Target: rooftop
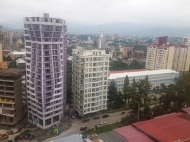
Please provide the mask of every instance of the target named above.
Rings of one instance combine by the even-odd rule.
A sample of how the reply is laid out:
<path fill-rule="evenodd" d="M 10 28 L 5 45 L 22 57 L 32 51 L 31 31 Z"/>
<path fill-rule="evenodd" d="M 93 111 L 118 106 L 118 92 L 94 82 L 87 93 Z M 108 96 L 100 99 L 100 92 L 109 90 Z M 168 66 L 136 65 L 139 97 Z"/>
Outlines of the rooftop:
<path fill-rule="evenodd" d="M 168 69 L 161 69 L 163 70 L 158 70 L 144 71 L 139 71 L 129 72 L 115 73 L 111 73 L 109 77 L 109 79 L 110 79 L 125 78 L 126 76 L 131 77 L 141 76 L 152 75 L 164 74 L 169 73 L 178 73 L 178 72 Z"/>
<path fill-rule="evenodd" d="M 127 126 L 115 129 L 116 132 L 124 137 L 125 137 L 128 142 L 156 142 L 156 141 L 152 139 L 148 136 L 134 127 L 135 126 L 130 125 L 128 126 Z"/>
<path fill-rule="evenodd" d="M 187 116 L 187 114 L 185 113 L 180 112 L 178 113 L 174 113 L 165 115 L 146 121 L 138 122 L 133 124 L 137 129 L 158 141 L 169 142 L 173 142 L 178 140 L 182 140 L 184 141 L 190 139 L 190 130 L 189 132 L 190 124 L 190 120 L 183 116 Z"/>
<path fill-rule="evenodd" d="M 15 61 L 18 63 L 26 63 L 24 59 L 20 58 Z"/>
<path fill-rule="evenodd" d="M 100 134 L 98 134 L 98 136 L 93 138 L 93 140 L 102 139 L 103 141 L 104 142 L 127 142 L 126 138 L 121 135 L 115 131 L 110 131 Z"/>
<path fill-rule="evenodd" d="M 77 135 L 73 135 L 62 138 L 56 140 L 50 141 L 53 142 L 84 142 L 82 138 L 82 136 L 81 138 L 79 134 L 75 134 Z"/>
<path fill-rule="evenodd" d="M 157 48 L 155 47 L 160 48 L 167 48 L 171 47 L 182 48 L 187 48 L 187 46 L 186 45 L 182 45 L 168 44 L 163 45 L 155 44 L 150 44 L 149 47 L 152 47 Z"/>
<path fill-rule="evenodd" d="M 25 52 L 11 52 L 12 54 L 17 55 L 21 55 L 21 54 L 25 55 Z"/>
<path fill-rule="evenodd" d="M 146 71 L 145 69 L 139 69 L 137 70 L 122 70 L 116 71 L 112 71 L 108 72 L 111 74 L 120 73 L 130 72 L 133 72 Z"/>
<path fill-rule="evenodd" d="M 0 69 L 0 75 L 7 76 L 12 76 L 22 74 L 26 71 L 23 69 L 17 69 L 11 68 L 13 69 Z"/>

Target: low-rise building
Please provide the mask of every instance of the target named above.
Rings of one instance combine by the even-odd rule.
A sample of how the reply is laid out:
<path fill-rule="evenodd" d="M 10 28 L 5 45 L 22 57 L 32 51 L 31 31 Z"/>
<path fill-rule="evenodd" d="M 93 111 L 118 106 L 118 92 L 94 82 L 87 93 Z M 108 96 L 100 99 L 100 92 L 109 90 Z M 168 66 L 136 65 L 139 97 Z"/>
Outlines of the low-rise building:
<path fill-rule="evenodd" d="M 20 58 L 16 60 L 16 64 L 18 68 L 25 68 L 26 64 L 25 60 L 21 58 Z"/>
<path fill-rule="evenodd" d="M 0 69 L 0 124 L 14 125 L 21 120 L 24 116 L 23 104 L 22 97 L 22 75 L 24 71 L 23 70 L 15 69 Z"/>
<path fill-rule="evenodd" d="M 19 52 L 16 51 L 9 53 L 9 55 L 12 59 L 19 58 L 25 58 L 25 52 Z"/>
<path fill-rule="evenodd" d="M 122 49 L 122 53 L 123 57 L 127 57 L 131 55 L 133 55 L 134 51 L 134 47 L 123 47 Z"/>
<path fill-rule="evenodd" d="M 168 69 L 164 69 L 162 70 L 143 71 L 135 71 L 135 70 L 132 72 L 126 72 L 114 73 L 110 73 L 110 76 L 108 77 L 109 81 L 114 80 L 116 84 L 118 91 L 122 91 L 123 89 L 125 77 L 128 76 L 130 84 L 131 85 L 133 81 L 134 78 L 136 82 L 139 82 L 139 80 L 144 79 L 145 79 L 146 76 L 148 76 L 150 84 L 151 84 L 151 89 L 149 90 L 153 90 L 156 89 L 157 85 L 160 89 L 161 88 L 161 84 L 165 84 L 163 85 L 167 86 L 175 83 L 174 79 L 179 77 L 179 73 L 175 71 Z"/>
<path fill-rule="evenodd" d="M 0 69 L 7 69 L 10 64 L 10 61 L 3 61 L 5 62 L 0 62 Z"/>
<path fill-rule="evenodd" d="M 139 59 L 140 58 L 144 58 L 145 54 L 143 50 L 135 50 L 134 55 L 134 57 Z"/>

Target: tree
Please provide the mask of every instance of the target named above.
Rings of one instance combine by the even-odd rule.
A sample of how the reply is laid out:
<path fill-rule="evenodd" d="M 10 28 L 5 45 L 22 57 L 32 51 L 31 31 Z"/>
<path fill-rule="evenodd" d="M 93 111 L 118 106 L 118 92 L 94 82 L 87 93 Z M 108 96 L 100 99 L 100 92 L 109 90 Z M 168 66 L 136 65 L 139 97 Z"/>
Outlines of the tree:
<path fill-rule="evenodd" d="M 66 100 L 68 104 L 71 104 L 72 102 L 72 94 L 73 96 L 72 89 L 72 63 L 69 61 L 67 61 L 67 100 Z"/>
<path fill-rule="evenodd" d="M 12 63 L 11 61 L 8 67 L 9 68 L 17 68 L 17 66 L 16 61 L 12 61 Z"/>
<path fill-rule="evenodd" d="M 149 92 L 151 87 L 150 83 L 148 79 L 148 76 L 146 76 L 145 79 L 140 80 L 138 84 L 137 85 L 137 86 L 139 93 L 141 96 L 143 100 L 144 104 L 145 105 L 147 101 Z"/>
<path fill-rule="evenodd" d="M 126 76 L 124 81 L 123 92 L 124 103 L 124 107 L 125 107 L 127 99 L 128 99 L 128 103 L 129 105 L 130 95 L 130 89 L 131 89 L 129 85 L 129 80 L 128 76 Z"/>
<path fill-rule="evenodd" d="M 113 108 L 117 109 L 122 108 L 122 107 L 125 103 L 123 100 L 122 92 L 120 91 L 119 91 L 116 96 L 114 104 L 115 107 Z"/>
<path fill-rule="evenodd" d="M 108 101 L 110 105 L 111 110 L 112 110 L 112 106 L 116 98 L 117 92 L 116 84 L 113 79 L 110 83 L 110 85 L 108 87 Z"/>

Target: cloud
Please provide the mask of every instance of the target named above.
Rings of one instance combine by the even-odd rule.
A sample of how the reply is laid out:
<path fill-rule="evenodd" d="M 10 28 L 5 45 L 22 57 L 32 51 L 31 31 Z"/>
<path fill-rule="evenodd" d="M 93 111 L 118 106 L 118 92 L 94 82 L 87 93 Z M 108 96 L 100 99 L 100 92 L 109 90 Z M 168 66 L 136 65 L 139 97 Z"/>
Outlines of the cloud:
<path fill-rule="evenodd" d="M 43 13 L 49 13 L 51 17 L 60 18 L 64 19 L 69 22 L 94 25 L 101 24 L 122 22 L 147 23 L 151 23 L 160 25 L 188 26 L 190 22 L 190 7 L 189 9 L 190 1 L 188 0 L 16 0 L 18 1 L 10 0 L 2 0 L 0 3 L 0 23 L 7 26 L 12 27 L 23 27 L 23 18 L 26 17 L 39 16 L 39 17 L 43 16 Z"/>

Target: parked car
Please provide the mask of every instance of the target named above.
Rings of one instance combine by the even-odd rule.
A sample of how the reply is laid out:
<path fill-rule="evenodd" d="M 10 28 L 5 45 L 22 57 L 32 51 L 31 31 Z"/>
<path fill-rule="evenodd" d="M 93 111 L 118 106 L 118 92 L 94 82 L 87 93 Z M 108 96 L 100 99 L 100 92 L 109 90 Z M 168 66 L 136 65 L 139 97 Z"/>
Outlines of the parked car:
<path fill-rule="evenodd" d="M 84 119 L 83 118 L 82 123 L 89 122 L 89 119 Z"/>
<path fill-rule="evenodd" d="M 79 135 L 83 138 L 81 139 L 87 138 L 87 135 L 85 134 L 81 134 Z"/>
<path fill-rule="evenodd" d="M 121 112 L 121 115 L 124 115 L 125 113 L 126 112 Z"/>
<path fill-rule="evenodd" d="M 30 135 L 29 140 L 35 140 L 35 135 Z"/>
<path fill-rule="evenodd" d="M 99 119 L 101 117 L 96 116 L 92 119 Z"/>
<path fill-rule="evenodd" d="M 30 135 L 31 134 L 27 134 L 24 136 L 24 139 L 27 139 L 25 140 L 29 139 Z"/>
<path fill-rule="evenodd" d="M 19 138 L 19 140 L 23 140 L 24 139 L 24 135 L 20 135 Z"/>
<path fill-rule="evenodd" d="M 17 135 L 16 137 L 15 135 L 14 142 L 18 142 L 19 138 L 19 135 Z"/>
<path fill-rule="evenodd" d="M 107 114 L 103 115 L 102 118 L 105 118 L 110 116 Z"/>
<path fill-rule="evenodd" d="M 82 119 L 82 117 L 83 116 L 79 115 L 78 114 L 77 119 Z"/>
<path fill-rule="evenodd" d="M 104 121 L 101 121 L 99 124 L 99 125 L 103 125 L 107 123 Z"/>
<path fill-rule="evenodd" d="M 82 126 L 80 129 L 80 131 L 83 131 L 87 129 L 87 127 L 86 126 Z"/>

